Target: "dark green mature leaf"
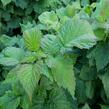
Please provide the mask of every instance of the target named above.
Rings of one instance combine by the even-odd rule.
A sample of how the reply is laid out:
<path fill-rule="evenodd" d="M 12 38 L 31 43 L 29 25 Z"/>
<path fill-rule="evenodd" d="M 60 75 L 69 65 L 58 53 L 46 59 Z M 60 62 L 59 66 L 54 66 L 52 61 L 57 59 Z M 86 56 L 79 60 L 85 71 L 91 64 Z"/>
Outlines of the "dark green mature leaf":
<path fill-rule="evenodd" d="M 85 101 L 86 103 L 87 98 L 85 90 L 86 90 L 85 83 L 82 81 L 78 79 L 76 81 L 76 87 L 75 94 L 77 98 L 78 103 L 82 103 L 82 105 Z"/>
<path fill-rule="evenodd" d="M 24 38 L 25 44 L 28 50 L 33 51 L 37 51 L 38 50 L 40 46 L 40 42 L 42 35 L 41 31 L 40 31 L 36 28 L 35 27 L 30 29 L 25 30 L 23 34 Z"/>
<path fill-rule="evenodd" d="M 28 0 L 14 0 L 14 1 L 16 5 L 17 6 L 18 6 L 23 9 L 27 7 L 28 3 Z"/>
<path fill-rule="evenodd" d="M 16 97 L 12 92 L 9 92 L 4 95 L 5 96 L 0 97 L 0 109 L 16 109 L 20 103 L 20 97 Z"/>
<path fill-rule="evenodd" d="M 96 67 L 90 67 L 86 65 L 84 66 L 83 67 L 81 70 L 79 78 L 80 76 L 80 79 L 88 81 L 86 80 L 93 80 L 97 78 L 97 72 L 95 68 Z"/>
<path fill-rule="evenodd" d="M 102 69 L 107 66 L 107 65 L 109 62 L 109 43 L 101 43 L 97 45 L 91 52 L 92 53 L 89 53 L 88 57 L 89 59 L 93 59 L 94 58 L 96 62 L 97 69 L 98 71 Z"/>
<path fill-rule="evenodd" d="M 71 106 L 71 105 L 66 96 L 64 91 L 63 90 L 58 88 L 54 88 L 50 93 L 48 104 L 48 109 L 72 109 Z"/>
<path fill-rule="evenodd" d="M 69 58 L 67 59 L 62 56 L 58 56 L 54 58 L 52 57 L 50 58 L 51 66 L 50 65 L 52 72 L 52 74 L 54 79 L 57 83 L 60 87 L 61 86 L 69 91 L 72 96 L 73 97 L 74 97 L 75 91 L 75 78 L 73 68 L 73 66 L 70 59 Z"/>
<path fill-rule="evenodd" d="M 102 81 L 104 88 L 107 98 L 109 98 L 109 71 L 108 71 L 103 75 L 101 75 L 99 76 Z"/>
<path fill-rule="evenodd" d="M 87 98 L 92 99 L 94 96 L 94 91 L 95 85 L 93 81 L 89 81 L 85 83 L 86 87 L 86 94 Z"/>
<path fill-rule="evenodd" d="M 107 105 L 101 105 L 101 109 L 109 109 L 109 106 Z"/>
<path fill-rule="evenodd" d="M 89 23 L 87 21 L 78 19 L 71 19 L 67 20 L 61 29 L 60 33 L 59 31 L 59 36 L 62 43 L 64 47 L 77 47 L 83 49 L 83 48 L 88 49 L 91 47 L 96 44 L 96 38 Z"/>

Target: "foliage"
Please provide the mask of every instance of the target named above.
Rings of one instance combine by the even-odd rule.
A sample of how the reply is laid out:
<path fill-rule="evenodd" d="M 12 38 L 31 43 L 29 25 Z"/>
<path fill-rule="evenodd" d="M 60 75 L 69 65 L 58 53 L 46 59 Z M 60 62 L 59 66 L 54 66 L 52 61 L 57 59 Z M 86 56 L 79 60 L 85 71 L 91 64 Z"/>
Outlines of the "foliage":
<path fill-rule="evenodd" d="M 108 109 L 109 107 L 109 25 L 109 1 L 107 0 L 1 0 L 0 3 L 0 109 Z"/>

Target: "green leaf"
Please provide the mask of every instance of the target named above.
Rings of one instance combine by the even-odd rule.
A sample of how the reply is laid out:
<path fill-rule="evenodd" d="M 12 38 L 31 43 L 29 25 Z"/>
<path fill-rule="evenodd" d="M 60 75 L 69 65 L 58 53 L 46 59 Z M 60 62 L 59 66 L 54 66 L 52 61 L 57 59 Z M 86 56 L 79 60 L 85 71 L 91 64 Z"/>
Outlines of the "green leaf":
<path fill-rule="evenodd" d="M 82 6 L 86 6 L 90 4 L 90 0 L 81 0 L 81 2 Z"/>
<path fill-rule="evenodd" d="M 56 10 L 56 12 L 61 21 L 64 22 L 70 17 L 72 17 L 77 13 L 75 12 L 79 9 L 81 9 L 80 6 L 81 5 L 77 2 L 72 2 L 74 3 L 70 4 L 65 7 L 60 8 Z"/>
<path fill-rule="evenodd" d="M 0 64 L 6 66 L 13 66 L 19 64 L 19 61 L 16 59 L 7 57 L 3 57 L 1 58 L 0 59 Z"/>
<path fill-rule="evenodd" d="M 94 31 L 94 32 L 96 36 L 99 40 L 104 40 L 106 36 L 105 31 L 105 29 L 103 28 L 96 28 Z"/>
<path fill-rule="evenodd" d="M 68 19 L 63 26 L 60 31 L 59 34 L 60 39 L 64 47 L 74 47 L 74 46 L 79 48 L 81 49 L 86 48 L 84 49 L 89 49 L 91 47 L 96 44 L 96 40 L 97 40 L 94 34 L 90 25 L 87 21 L 78 19 L 75 19 L 71 20 L 73 19 Z"/>
<path fill-rule="evenodd" d="M 104 88 L 107 98 L 109 98 L 109 72 L 108 71 L 103 75 L 101 75 L 99 76 L 102 81 Z"/>
<path fill-rule="evenodd" d="M 12 92 L 9 92 L 4 95 L 5 96 L 0 97 L 0 109 L 15 109 L 19 106 L 20 102 L 20 97 L 15 96 Z"/>
<path fill-rule="evenodd" d="M 78 103 L 82 103 L 83 104 L 87 99 L 86 92 L 85 91 L 86 89 L 84 81 L 77 79 L 76 82 L 76 87 L 75 94 L 77 98 Z"/>
<path fill-rule="evenodd" d="M 6 58 L 7 57 L 13 58 L 19 60 L 21 60 L 24 56 L 24 50 L 20 48 L 12 47 L 8 47 L 4 49 L 3 50 L 2 52 Z"/>
<path fill-rule="evenodd" d="M 20 82 L 28 95 L 30 99 L 31 100 L 33 92 L 34 92 L 34 88 L 35 89 L 38 82 L 40 78 L 40 74 L 41 73 L 37 72 L 37 69 L 34 65 L 30 64 L 26 64 L 19 66 L 19 71 L 17 73 L 18 78 L 20 81 Z"/>
<path fill-rule="evenodd" d="M 70 101 L 68 100 L 66 96 L 64 91 L 61 89 L 54 87 L 52 91 L 50 93 L 48 104 L 48 108 L 46 109 L 72 109 Z"/>
<path fill-rule="evenodd" d="M 59 53 L 60 47 L 61 46 L 57 38 L 57 36 L 48 34 L 49 35 L 45 35 L 42 39 L 41 42 L 41 46 L 44 52 L 50 54 L 55 54 Z"/>
<path fill-rule="evenodd" d="M 87 104 L 86 104 L 81 108 L 84 109 L 90 109 L 89 105 Z"/>
<path fill-rule="evenodd" d="M 53 11 L 49 12 L 43 12 L 38 18 L 41 23 L 47 26 L 48 29 L 51 29 L 58 30 L 58 29 L 60 25 L 58 21 L 58 19 L 57 14 Z"/>
<path fill-rule="evenodd" d="M 58 18 L 55 12 L 53 11 L 49 12 L 45 12 L 41 14 L 38 18 L 40 22 L 47 25 L 52 24 L 53 24 L 53 23 L 58 21 Z"/>
<path fill-rule="evenodd" d="M 90 67 L 86 65 L 82 67 L 79 77 L 81 77 L 79 78 L 86 81 L 90 80 L 93 80 L 97 78 L 97 72 L 95 68 L 96 67 Z"/>
<path fill-rule="evenodd" d="M 38 50 L 40 46 L 40 42 L 42 35 L 41 31 L 40 31 L 36 28 L 35 27 L 30 29 L 25 30 L 23 34 L 24 38 L 25 46 L 26 46 L 28 50 L 33 51 L 37 51 Z"/>
<path fill-rule="evenodd" d="M 70 4 L 68 3 L 72 0 L 61 0 L 65 5 Z"/>
<path fill-rule="evenodd" d="M 53 78 L 49 71 L 49 70 L 46 64 L 42 61 L 37 61 L 37 63 L 35 65 L 36 69 L 37 67 L 37 72 L 38 72 L 43 75 L 47 77 L 49 80 L 53 81 Z"/>
<path fill-rule="evenodd" d="M 30 109 L 31 104 L 29 98 L 26 94 L 23 94 L 22 98 L 21 96 L 21 107 L 24 109 Z"/>
<path fill-rule="evenodd" d="M 88 57 L 89 59 L 93 59 L 94 58 L 96 62 L 97 69 L 98 71 L 102 69 L 107 66 L 107 65 L 109 62 L 109 49 L 108 51 L 109 47 L 109 43 L 102 43 L 98 44 L 89 54 Z"/>
<path fill-rule="evenodd" d="M 109 109 L 109 106 L 107 105 L 100 105 L 101 107 L 101 109 Z"/>
<path fill-rule="evenodd" d="M 28 2 L 27 0 L 14 0 L 14 1 L 16 5 L 17 6 L 18 6 L 23 9 L 26 8 L 27 8 Z"/>
<path fill-rule="evenodd" d="M 93 17 L 98 18 L 96 19 L 102 22 L 104 22 L 109 19 L 109 5 L 108 7 L 109 3 L 109 0 L 100 0 L 100 2 L 99 2 L 93 15 Z"/>
<path fill-rule="evenodd" d="M 87 98 L 92 99 L 94 96 L 94 89 L 95 83 L 94 82 L 96 81 L 92 82 L 94 81 L 89 81 L 85 83 L 86 87 L 86 94 Z"/>
<path fill-rule="evenodd" d="M 52 74 L 54 78 L 54 79 L 57 83 L 60 87 L 61 86 L 69 91 L 72 96 L 73 97 L 74 97 L 75 91 L 75 78 L 73 68 L 73 66 L 70 59 L 69 58 L 67 59 L 62 56 L 58 56 L 54 58 L 50 58 L 51 66 Z"/>
<path fill-rule="evenodd" d="M 5 6 L 11 2 L 13 0 L 1 0 L 1 1 L 3 4 Z"/>
<path fill-rule="evenodd" d="M 15 45 L 18 41 L 18 38 L 16 37 L 10 37 L 6 35 L 2 35 L 1 37 L 0 35 L 0 45 L 3 46 L 8 47 L 6 46 L 11 46 Z"/>

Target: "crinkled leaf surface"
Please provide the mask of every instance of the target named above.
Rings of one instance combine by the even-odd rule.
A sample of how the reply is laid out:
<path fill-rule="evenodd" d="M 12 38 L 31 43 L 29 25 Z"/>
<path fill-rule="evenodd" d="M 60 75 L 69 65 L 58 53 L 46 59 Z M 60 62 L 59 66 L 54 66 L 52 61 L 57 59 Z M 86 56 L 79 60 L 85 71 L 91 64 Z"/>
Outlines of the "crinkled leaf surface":
<path fill-rule="evenodd" d="M 38 18 L 41 23 L 47 26 L 46 29 L 54 29 L 54 30 L 58 31 L 59 27 L 60 27 L 60 23 L 58 22 L 58 18 L 56 13 L 53 11 L 49 12 L 43 12 Z"/>
<path fill-rule="evenodd" d="M 3 46 L 8 47 L 6 46 L 11 46 L 15 45 L 18 41 L 18 38 L 16 37 L 10 37 L 6 35 L 2 35 L 1 37 L 0 35 L 0 44 Z"/>
<path fill-rule="evenodd" d="M 0 109 L 16 109 L 20 103 L 20 97 L 17 97 L 13 94 L 11 93 L 7 94 L 9 93 L 5 94 L 4 96 L 0 97 Z"/>
<path fill-rule="evenodd" d="M 60 87 L 61 86 L 69 91 L 72 96 L 74 97 L 75 91 L 75 78 L 73 68 L 73 66 L 70 59 L 69 58 L 67 59 L 62 56 L 58 56 L 54 58 L 50 58 L 51 64 L 52 76 L 53 74 L 54 79 L 57 83 Z"/>
<path fill-rule="evenodd" d="M 23 58 L 24 54 L 25 54 L 23 49 L 14 47 L 8 47 L 4 49 L 3 49 L 2 53 L 4 54 L 4 57 L 8 57 L 20 60 Z"/>
<path fill-rule="evenodd" d="M 71 105 L 66 96 L 63 90 L 58 88 L 56 88 L 51 91 L 48 103 L 48 109 L 72 109 Z"/>
<path fill-rule="evenodd" d="M 58 18 L 55 12 L 53 11 L 49 12 L 45 12 L 43 13 L 38 17 L 40 22 L 44 24 L 49 25 L 54 23 L 58 21 Z"/>
<path fill-rule="evenodd" d="M 89 23 L 87 21 L 78 19 L 75 19 L 71 20 L 73 19 L 68 19 L 63 26 L 60 31 L 59 34 L 60 39 L 64 47 L 74 47 L 74 46 L 79 48 L 84 49 L 82 48 L 88 49 L 94 45 L 96 44 L 96 38 Z"/>
<path fill-rule="evenodd" d="M 40 74 L 41 73 L 37 72 L 37 69 L 34 65 L 30 64 L 25 64 L 20 66 L 19 67 L 19 71 L 17 73 L 18 78 L 20 81 L 20 82 L 28 95 L 30 99 L 31 100 L 33 92 L 36 87 L 36 85 L 38 82 L 40 78 Z"/>
<path fill-rule="evenodd" d="M 26 46 L 28 50 L 33 51 L 37 51 L 38 50 L 40 46 L 40 42 L 42 35 L 41 31 L 39 30 L 35 27 L 30 29 L 25 30 L 23 34 L 25 45 Z"/>
<path fill-rule="evenodd" d="M 57 36 L 53 35 L 48 35 L 50 34 L 46 35 L 42 38 L 41 42 L 41 46 L 43 50 L 44 51 L 46 52 L 44 53 L 53 54 L 57 54 L 59 52 L 61 44 L 60 43 L 57 38 Z"/>

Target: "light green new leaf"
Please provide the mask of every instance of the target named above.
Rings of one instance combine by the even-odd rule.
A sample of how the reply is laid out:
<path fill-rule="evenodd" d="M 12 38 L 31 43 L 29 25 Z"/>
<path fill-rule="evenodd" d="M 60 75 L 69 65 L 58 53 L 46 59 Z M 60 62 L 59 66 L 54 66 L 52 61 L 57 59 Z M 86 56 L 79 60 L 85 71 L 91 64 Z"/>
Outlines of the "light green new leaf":
<path fill-rule="evenodd" d="M 93 17 L 98 18 L 96 19 L 102 22 L 104 22 L 109 19 L 109 0 L 100 0 L 100 1 L 97 6 L 96 9 L 96 10 L 93 15 Z"/>
<path fill-rule="evenodd" d="M 58 21 L 58 18 L 55 12 L 53 11 L 49 12 L 45 12 L 41 14 L 38 18 L 41 23 L 48 25 L 52 24 Z"/>
<path fill-rule="evenodd" d="M 96 40 L 97 40 L 94 34 L 90 25 L 87 21 L 78 19 L 75 19 L 71 20 L 73 19 L 68 19 L 63 26 L 60 31 L 59 34 L 60 39 L 64 47 L 74 47 L 74 46 L 79 48 L 84 49 L 82 48 L 88 49 L 94 45 L 96 44 Z"/>
<path fill-rule="evenodd" d="M 44 38 L 42 38 L 41 42 L 41 46 L 44 52 L 48 53 L 49 54 L 57 54 L 59 52 L 61 44 L 60 46 L 60 44 L 57 38 L 57 36 L 53 35 L 48 35 L 50 34 L 46 35 L 45 34 Z"/>
<path fill-rule="evenodd" d="M 23 64 L 25 65 L 21 65 L 19 68 L 19 71 L 17 73 L 18 78 L 20 81 L 20 82 L 28 95 L 30 99 L 31 100 L 33 92 L 36 87 L 36 85 L 38 82 L 40 78 L 40 74 L 41 73 L 37 72 L 37 69 L 34 65 L 30 64 Z"/>
<path fill-rule="evenodd" d="M 58 18 L 56 13 L 53 11 L 49 12 L 43 12 L 38 18 L 41 23 L 47 26 L 47 29 L 53 29 L 57 31 L 59 29 L 60 25 L 59 21 L 58 23 Z"/>
<path fill-rule="evenodd" d="M 52 76 L 53 74 L 54 79 L 57 83 L 60 87 L 61 86 L 69 91 L 72 96 L 73 97 L 74 97 L 75 91 L 75 78 L 73 68 L 73 66 L 70 59 L 69 58 L 67 59 L 62 56 L 58 56 L 54 58 L 51 57 L 50 59 L 51 63 Z"/>
<path fill-rule="evenodd" d="M 77 98 L 78 103 L 81 104 L 79 103 L 84 104 L 82 103 L 86 102 L 87 98 L 85 90 L 86 90 L 86 87 L 84 81 L 81 80 L 77 78 L 76 83 L 76 87 L 75 94 Z"/>
<path fill-rule="evenodd" d="M 23 34 L 25 45 L 26 46 L 28 50 L 33 51 L 37 51 L 38 50 L 40 46 L 40 42 L 42 35 L 41 31 L 34 27 L 34 28 L 29 29 L 25 30 Z"/>
<path fill-rule="evenodd" d="M 5 6 L 11 2 L 13 0 L 1 0 L 1 1 L 3 4 Z"/>
<path fill-rule="evenodd" d="M 20 103 L 20 98 L 15 96 L 15 95 L 10 92 L 8 94 L 7 92 L 4 96 L 0 97 L 0 109 L 16 109 Z"/>

